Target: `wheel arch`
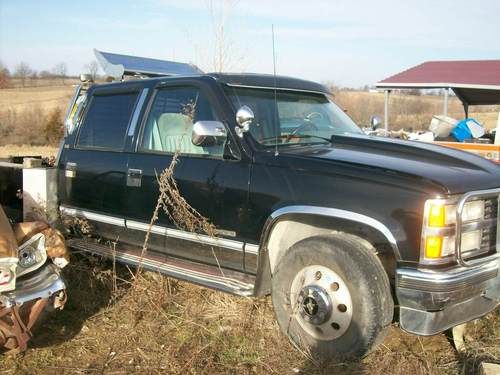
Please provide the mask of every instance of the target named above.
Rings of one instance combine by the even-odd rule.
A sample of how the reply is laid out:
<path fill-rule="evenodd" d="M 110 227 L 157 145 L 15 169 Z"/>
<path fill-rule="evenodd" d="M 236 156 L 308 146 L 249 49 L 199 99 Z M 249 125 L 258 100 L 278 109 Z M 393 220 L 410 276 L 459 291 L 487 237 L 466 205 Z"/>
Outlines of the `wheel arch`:
<path fill-rule="evenodd" d="M 341 232 L 353 235 L 376 249 L 377 253 L 390 277 L 395 270 L 395 264 L 401 257 L 396 239 L 389 229 L 381 222 L 371 217 L 351 211 L 325 207 L 296 205 L 298 206 L 286 206 L 275 211 L 270 215 L 265 224 L 260 243 L 257 272 L 257 276 L 255 284 L 255 296 L 270 294 L 272 273 L 280 259 L 292 245 L 305 238 L 321 235 Z"/>

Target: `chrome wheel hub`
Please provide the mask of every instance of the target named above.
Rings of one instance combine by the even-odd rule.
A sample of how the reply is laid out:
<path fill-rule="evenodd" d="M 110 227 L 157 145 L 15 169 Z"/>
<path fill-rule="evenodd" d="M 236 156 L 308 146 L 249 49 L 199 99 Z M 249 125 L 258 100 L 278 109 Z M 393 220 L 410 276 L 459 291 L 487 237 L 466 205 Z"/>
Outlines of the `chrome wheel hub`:
<path fill-rule="evenodd" d="M 302 318 L 308 322 L 315 325 L 323 324 L 331 315 L 332 306 L 330 298 L 324 288 L 314 285 L 304 287 L 301 291 L 298 298 L 299 312 Z"/>
<path fill-rule="evenodd" d="M 338 338 L 346 332 L 351 322 L 353 310 L 351 295 L 344 280 L 335 272 L 327 267 L 316 265 L 304 267 L 295 277 L 292 283 L 290 297 L 294 316 L 305 331 L 318 340 L 330 340 Z"/>

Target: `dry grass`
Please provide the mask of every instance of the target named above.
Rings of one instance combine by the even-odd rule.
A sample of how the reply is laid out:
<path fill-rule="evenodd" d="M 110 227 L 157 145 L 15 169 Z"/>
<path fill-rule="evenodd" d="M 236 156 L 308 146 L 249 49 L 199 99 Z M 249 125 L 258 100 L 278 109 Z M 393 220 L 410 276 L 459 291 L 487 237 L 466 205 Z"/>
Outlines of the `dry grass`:
<path fill-rule="evenodd" d="M 53 119 L 55 113 L 62 121 L 62 115 L 64 114 L 74 90 L 71 85 L 62 85 L 60 86 L 34 87 L 3 89 L 0 90 L 0 145 L 11 144 L 24 144 L 43 145 L 49 142 L 57 145 L 57 141 L 51 141 L 56 138 L 52 134 L 47 134 L 47 123 Z"/>
<path fill-rule="evenodd" d="M 405 95 L 393 93 L 390 98 L 389 115 L 389 121 L 391 129 L 396 130 L 401 128 L 418 130 L 427 129 L 433 116 L 441 114 L 443 110 L 443 99 L 439 96 L 425 95 L 421 96 Z M 354 91 L 339 91 L 335 93 L 335 100 L 358 124 L 365 125 L 369 124 L 370 117 L 374 115 L 383 118 L 384 112 L 384 94 Z M 469 116 L 475 118 L 488 129 L 496 128 L 496 123 L 500 106 L 471 106 Z M 463 108 L 459 100 L 455 97 L 449 97 L 448 112 L 449 116 L 459 119 L 464 117 Z"/>
<path fill-rule="evenodd" d="M 493 314 L 471 326 L 471 336 L 466 354 L 460 355 L 455 353 L 443 334 L 428 338 L 420 338 L 406 334 L 394 327 L 381 347 L 362 361 L 336 364 L 326 368 L 319 368 L 298 353 L 280 332 L 272 311 L 270 298 L 252 299 L 228 295 L 150 273 L 143 273 L 132 288 L 134 271 L 118 265 L 114 275 L 112 262 L 85 255 L 73 255 L 72 262 L 64 272 L 69 284 L 70 296 L 66 309 L 50 317 L 37 332 L 29 350 L 22 356 L 0 358 L 0 374 L 31 374 L 36 370 L 36 374 L 102 374 L 150 373 L 187 374 L 329 374 L 336 373 L 359 374 L 474 374 L 481 360 L 500 361 L 500 313 Z"/>
<path fill-rule="evenodd" d="M 35 105 L 43 106 L 43 110 L 47 112 L 55 108 L 66 108 L 70 99 L 74 92 L 74 88 L 70 85 L 66 85 L 62 86 L 34 87 L 21 88 L 5 89 L 0 90 L 0 105 L 1 111 L 9 110 L 13 110 L 17 112 L 21 112 L 31 108 Z"/>

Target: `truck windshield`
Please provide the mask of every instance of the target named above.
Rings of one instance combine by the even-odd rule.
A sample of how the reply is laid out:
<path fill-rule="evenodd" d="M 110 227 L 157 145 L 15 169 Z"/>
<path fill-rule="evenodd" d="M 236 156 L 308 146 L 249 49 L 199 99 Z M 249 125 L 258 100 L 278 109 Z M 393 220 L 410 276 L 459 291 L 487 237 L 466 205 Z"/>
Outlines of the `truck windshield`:
<path fill-rule="evenodd" d="M 355 123 L 335 104 L 325 94 L 298 91 L 278 90 L 275 97 L 274 90 L 270 89 L 226 86 L 225 90 L 237 111 L 243 104 L 251 108 L 255 117 L 249 131 L 252 137 L 261 145 L 266 146 L 320 143 L 330 142 L 331 137 L 335 135 L 356 134 L 362 133 Z"/>

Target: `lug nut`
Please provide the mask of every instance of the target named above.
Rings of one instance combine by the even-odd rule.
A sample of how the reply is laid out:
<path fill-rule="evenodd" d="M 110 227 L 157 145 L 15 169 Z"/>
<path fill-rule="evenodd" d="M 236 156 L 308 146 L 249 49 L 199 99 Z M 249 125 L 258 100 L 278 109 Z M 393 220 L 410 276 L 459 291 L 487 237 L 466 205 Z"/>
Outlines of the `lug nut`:
<path fill-rule="evenodd" d="M 322 276 L 321 272 L 319 271 L 318 270 L 315 274 L 315 276 L 316 280 L 320 280 Z"/>
<path fill-rule="evenodd" d="M 336 282 L 335 282 L 330 285 L 330 286 L 333 291 L 337 291 L 339 288 L 339 284 Z"/>

